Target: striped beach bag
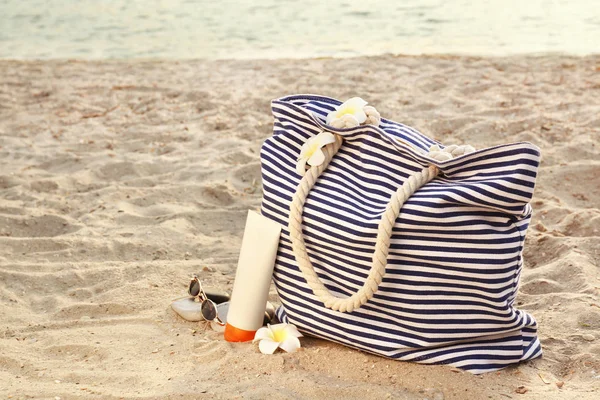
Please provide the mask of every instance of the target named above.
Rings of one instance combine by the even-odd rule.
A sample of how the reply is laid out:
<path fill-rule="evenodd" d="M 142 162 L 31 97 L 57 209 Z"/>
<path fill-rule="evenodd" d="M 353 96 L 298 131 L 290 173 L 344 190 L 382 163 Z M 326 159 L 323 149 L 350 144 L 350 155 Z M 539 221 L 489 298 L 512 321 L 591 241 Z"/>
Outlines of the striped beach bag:
<path fill-rule="evenodd" d="M 273 277 L 282 305 L 277 312 L 279 320 L 296 325 L 301 332 L 393 359 L 433 364 L 447 364 L 476 373 L 491 371 L 542 355 L 533 316 L 514 307 L 523 262 L 522 257 L 525 235 L 532 213 L 530 204 L 540 159 L 539 149 L 530 143 L 521 142 L 477 150 L 469 146 L 443 146 L 412 128 L 380 117 L 377 110 L 358 97 L 343 103 L 332 98 L 310 95 L 295 95 L 272 101 L 274 131 L 261 148 L 263 191 L 262 214 L 282 225 L 282 230 Z"/>

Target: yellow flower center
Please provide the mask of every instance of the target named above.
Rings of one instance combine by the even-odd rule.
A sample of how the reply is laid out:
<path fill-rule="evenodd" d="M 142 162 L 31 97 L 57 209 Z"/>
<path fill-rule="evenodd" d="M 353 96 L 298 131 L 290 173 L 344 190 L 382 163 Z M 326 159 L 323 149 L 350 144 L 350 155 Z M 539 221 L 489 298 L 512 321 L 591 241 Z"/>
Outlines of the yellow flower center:
<path fill-rule="evenodd" d="M 337 118 L 341 118 L 343 115 L 350 114 L 355 114 L 356 110 L 354 107 L 345 107 L 338 110 L 337 110 L 336 114 L 335 114 Z"/>
<path fill-rule="evenodd" d="M 273 332 L 273 340 L 276 342 L 282 342 L 286 339 L 287 335 L 284 329 L 282 329 Z"/>
<path fill-rule="evenodd" d="M 318 149 L 320 149 L 321 146 L 319 142 L 316 141 L 308 145 L 308 147 L 305 153 L 305 157 L 307 158 L 311 158 Z"/>

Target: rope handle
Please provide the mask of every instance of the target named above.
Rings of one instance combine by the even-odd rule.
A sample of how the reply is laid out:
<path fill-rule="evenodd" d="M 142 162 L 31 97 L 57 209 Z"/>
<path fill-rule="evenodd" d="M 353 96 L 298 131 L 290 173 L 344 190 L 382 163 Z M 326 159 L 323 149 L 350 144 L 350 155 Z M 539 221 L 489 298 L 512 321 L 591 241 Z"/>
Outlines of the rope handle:
<path fill-rule="evenodd" d="M 399 215 L 403 204 L 420 188 L 435 178 L 439 174 L 439 170 L 436 166 L 432 165 L 409 177 L 403 184 L 391 197 L 379 223 L 375 249 L 370 270 L 362 287 L 349 297 L 343 298 L 335 296 L 329 292 L 316 273 L 307 253 L 306 246 L 302 232 L 302 218 L 303 208 L 308 195 L 319 177 L 329 164 L 334 156 L 341 147 L 343 140 L 340 135 L 335 135 L 335 142 L 322 148 L 325 158 L 321 165 L 311 167 L 305 174 L 301 180 L 292 199 L 290 208 L 289 229 L 293 252 L 300 270 L 307 283 L 315 295 L 327 308 L 341 312 L 351 312 L 365 304 L 372 298 L 382 281 L 386 269 L 392 230 Z M 434 144 L 427 155 L 439 161 L 444 161 L 460 155 L 466 154 L 476 150 L 470 146 L 449 146 L 443 149 Z"/>

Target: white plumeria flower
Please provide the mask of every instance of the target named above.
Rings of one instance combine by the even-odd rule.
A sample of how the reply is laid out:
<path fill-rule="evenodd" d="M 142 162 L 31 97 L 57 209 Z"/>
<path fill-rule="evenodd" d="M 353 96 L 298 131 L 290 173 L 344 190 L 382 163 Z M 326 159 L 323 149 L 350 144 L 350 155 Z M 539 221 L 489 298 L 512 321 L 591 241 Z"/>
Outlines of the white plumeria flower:
<path fill-rule="evenodd" d="M 360 97 L 355 97 L 348 100 L 339 106 L 333 111 L 328 114 L 326 120 L 327 124 L 331 125 L 334 120 L 341 119 L 347 115 L 352 115 L 357 121 L 359 125 L 365 122 L 367 118 L 364 108 L 368 103 Z"/>
<path fill-rule="evenodd" d="M 303 144 L 296 167 L 297 173 L 303 176 L 306 171 L 306 165 L 307 163 L 312 166 L 317 166 L 322 164 L 326 157 L 321 149 L 324 146 L 335 142 L 335 136 L 329 132 L 323 131 Z"/>
<path fill-rule="evenodd" d="M 267 325 L 267 327 L 260 328 L 256 333 L 253 342 L 259 341 L 259 350 L 264 354 L 272 354 L 279 348 L 290 353 L 294 352 L 301 347 L 300 342 L 298 338 L 303 336 L 294 325 L 283 323 L 273 325 Z"/>

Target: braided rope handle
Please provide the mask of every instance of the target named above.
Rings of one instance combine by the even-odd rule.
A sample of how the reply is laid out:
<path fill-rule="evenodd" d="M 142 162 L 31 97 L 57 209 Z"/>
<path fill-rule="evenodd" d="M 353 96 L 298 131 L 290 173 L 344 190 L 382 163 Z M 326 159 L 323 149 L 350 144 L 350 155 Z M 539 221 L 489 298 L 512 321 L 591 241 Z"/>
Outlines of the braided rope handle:
<path fill-rule="evenodd" d="M 378 226 L 378 231 L 375 250 L 370 271 L 362 287 L 350 297 L 342 298 L 332 295 L 321 281 L 316 273 L 307 253 L 306 247 L 302 232 L 302 217 L 303 209 L 307 196 L 321 174 L 328 166 L 332 158 L 338 152 L 343 140 L 341 136 L 336 135 L 336 141 L 324 147 L 325 160 L 321 165 L 311 167 L 302 178 L 293 197 L 290 208 L 289 229 L 293 252 L 300 270 L 315 295 L 326 307 L 336 311 L 345 312 L 350 312 L 368 302 L 377 290 L 385 273 L 392 231 L 401 208 L 407 199 L 419 189 L 438 175 L 439 170 L 436 166 L 432 165 L 409 177 L 399 189 L 392 195 Z"/>

